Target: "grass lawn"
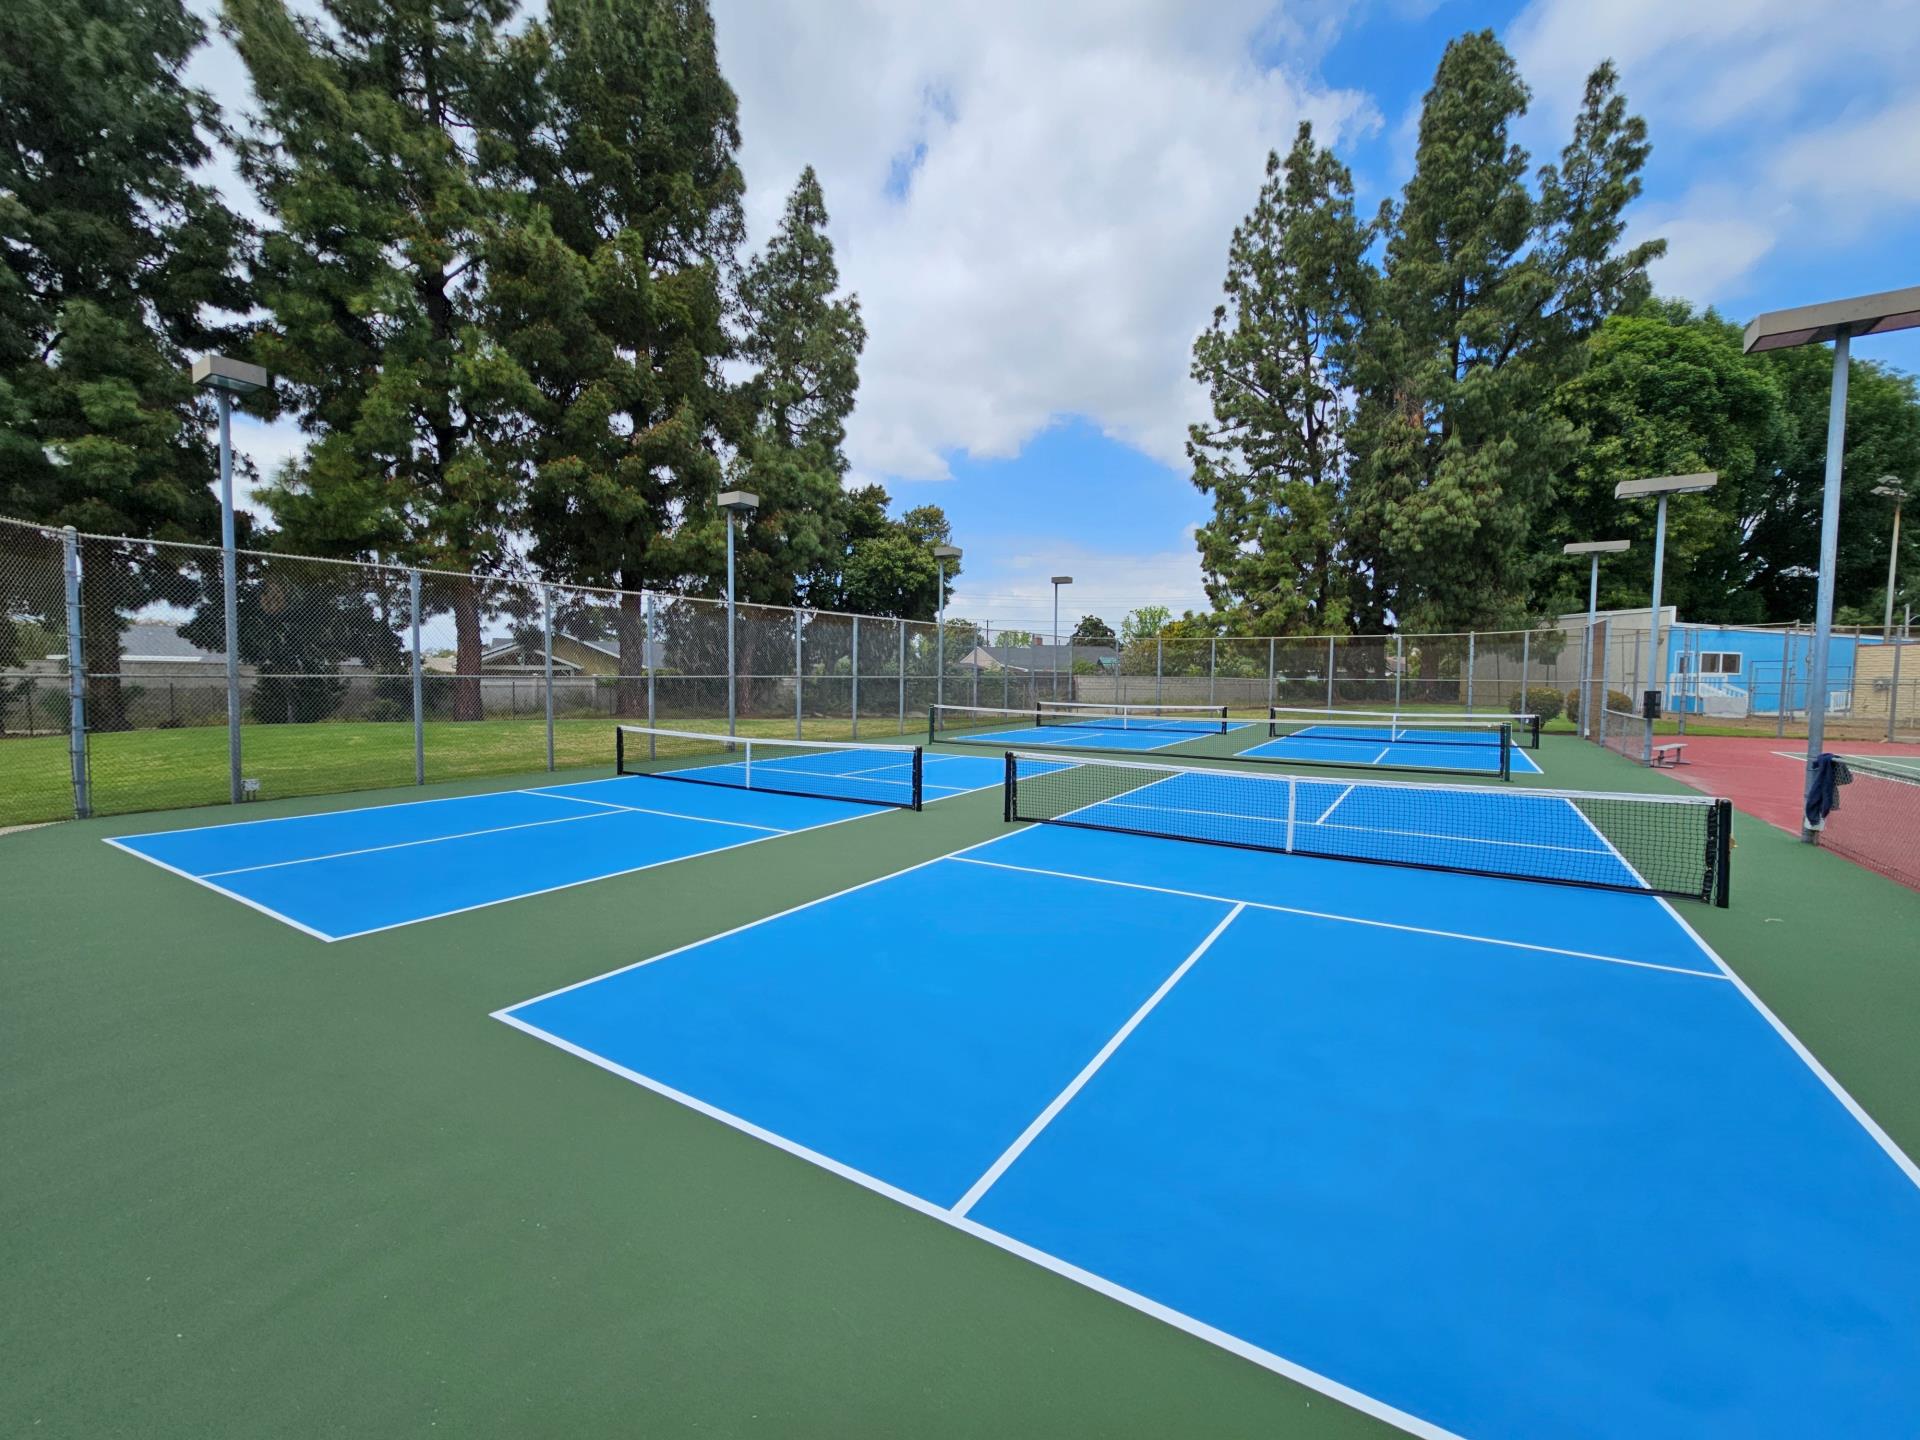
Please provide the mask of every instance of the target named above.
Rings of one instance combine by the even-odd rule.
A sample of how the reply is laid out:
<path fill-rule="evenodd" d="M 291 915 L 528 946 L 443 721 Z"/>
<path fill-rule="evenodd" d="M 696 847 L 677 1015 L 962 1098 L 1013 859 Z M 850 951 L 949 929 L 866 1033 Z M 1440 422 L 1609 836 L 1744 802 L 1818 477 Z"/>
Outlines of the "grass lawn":
<path fill-rule="evenodd" d="M 244 775 L 260 779 L 262 800 L 411 785 L 414 775 L 412 724 L 342 721 L 303 725 L 245 725 L 242 734 Z M 103 814 L 225 803 L 228 795 L 227 731 L 223 725 L 94 734 L 89 741 L 94 811 Z M 423 727 L 427 782 L 538 770 L 545 762 L 545 719 L 539 715 L 472 722 L 430 721 Z M 0 827 L 72 818 L 66 736 L 0 739 Z M 555 769 L 610 765 L 613 755 L 613 718 L 594 716 L 555 720 Z M 792 718 L 740 720 L 739 734 L 777 738 L 793 734 Z M 844 739 L 851 733 L 847 719 L 808 717 L 805 728 L 808 739 Z M 663 726 L 711 732 L 726 730 L 723 716 L 661 717 Z M 868 739 L 898 741 L 897 720 L 868 718 L 863 726 Z M 911 715 L 909 742 L 922 738 Z"/>

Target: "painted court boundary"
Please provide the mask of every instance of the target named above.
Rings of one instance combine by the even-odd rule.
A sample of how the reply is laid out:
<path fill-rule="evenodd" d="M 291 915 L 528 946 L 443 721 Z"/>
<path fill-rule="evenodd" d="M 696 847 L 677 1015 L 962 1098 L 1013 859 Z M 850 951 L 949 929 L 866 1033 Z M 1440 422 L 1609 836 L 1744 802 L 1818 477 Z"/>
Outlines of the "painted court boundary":
<path fill-rule="evenodd" d="M 506 795 L 531 794 L 605 807 L 596 814 L 527 822 L 292 860 L 197 875 L 140 851 L 127 842 L 154 837 L 307 819 L 317 815 L 349 814 L 354 811 L 319 811 L 116 837 L 104 837 L 105 844 L 286 925 L 323 943 L 336 943 L 617 878 L 774 839 L 811 832 L 891 812 L 880 806 L 856 808 L 845 817 L 788 830 L 649 807 L 622 805 L 555 793 L 555 785 L 395 802 L 364 809 L 378 811 Z M 316 862 L 391 849 L 400 849 L 483 835 L 538 828 L 622 813 L 643 813 L 722 827 L 764 831 L 737 842 L 530 891 L 524 891 L 399 922 L 341 934 L 324 932 L 213 881 L 213 877 Z M 643 777 L 618 776 L 556 784 L 571 787 L 617 783 Z M 992 783 L 926 799 L 927 805 L 996 787 Z"/>
<path fill-rule="evenodd" d="M 588 1063 L 950 1227 L 971 1236 L 1423 1440 L 1465 1440 L 1455 1433 L 971 1219 L 966 1213 L 1180 979 L 1242 912 L 1253 908 L 1689 975 L 1707 982 L 1729 981 L 1914 1186 L 1920 1189 L 1920 1169 L 1802 1043 L 1663 896 L 1650 896 L 1714 966 L 1716 973 L 1413 926 L 980 859 L 971 855 L 1023 831 L 1012 830 L 942 856 L 934 857 L 494 1011 L 490 1017 Z M 1216 927 L 954 1207 L 938 1205 L 546 1031 L 514 1015 L 514 1011 L 724 939 L 948 860 L 1205 899 L 1233 907 Z"/>

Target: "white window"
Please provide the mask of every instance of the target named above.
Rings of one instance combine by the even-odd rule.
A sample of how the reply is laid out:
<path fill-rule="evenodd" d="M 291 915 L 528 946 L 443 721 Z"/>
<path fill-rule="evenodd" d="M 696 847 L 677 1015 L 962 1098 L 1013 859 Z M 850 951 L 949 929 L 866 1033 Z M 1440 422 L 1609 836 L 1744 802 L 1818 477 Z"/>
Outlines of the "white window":
<path fill-rule="evenodd" d="M 1738 652 L 1702 652 L 1700 656 L 1702 674 L 1739 675 L 1742 671 L 1742 655 Z"/>

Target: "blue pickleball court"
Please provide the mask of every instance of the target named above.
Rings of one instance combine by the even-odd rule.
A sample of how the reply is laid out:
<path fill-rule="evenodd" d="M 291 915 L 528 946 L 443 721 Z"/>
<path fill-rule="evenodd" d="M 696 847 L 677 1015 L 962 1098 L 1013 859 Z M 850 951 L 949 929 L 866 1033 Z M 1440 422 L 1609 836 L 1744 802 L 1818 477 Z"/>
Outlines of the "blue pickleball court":
<path fill-rule="evenodd" d="M 1507 788 L 1410 787 L 1391 816 L 1370 810 L 1369 786 L 1213 771 L 1145 779 L 1033 826 L 499 1012 L 502 1020 L 596 1065 L 1417 1434 L 1432 1436 L 1920 1435 L 1920 1175 L 1643 879 L 1605 810 Z M 1200 844 L 1119 830 L 1187 822 L 1208 839 L 1271 828 L 1282 791 L 1299 846 L 1392 862 L 1535 865 L 1583 888 L 1273 853 L 1270 839 Z M 1056 766 L 1049 783 L 1068 793 L 1075 767 Z"/>

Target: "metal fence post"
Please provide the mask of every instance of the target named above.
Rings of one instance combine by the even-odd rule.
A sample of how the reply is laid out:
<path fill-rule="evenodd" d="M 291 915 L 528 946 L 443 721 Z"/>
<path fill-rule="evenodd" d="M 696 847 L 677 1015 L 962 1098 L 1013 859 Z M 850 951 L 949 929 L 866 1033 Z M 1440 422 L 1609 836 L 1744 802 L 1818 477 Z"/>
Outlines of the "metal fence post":
<path fill-rule="evenodd" d="M 1268 707 L 1276 705 L 1276 649 L 1277 641 L 1269 637 L 1269 654 L 1267 700 Z"/>
<path fill-rule="evenodd" d="M 795 739 L 803 739 L 803 686 L 804 668 L 802 642 L 803 631 L 801 613 L 797 608 L 791 612 L 794 631 L 794 655 Z"/>
<path fill-rule="evenodd" d="M 1215 701 L 1215 695 L 1217 668 L 1217 637 L 1210 637 L 1210 643 L 1208 681 L 1208 702 L 1211 706 Z"/>
<path fill-rule="evenodd" d="M 898 733 L 905 734 L 906 697 L 907 621 L 897 621 L 899 638 L 898 653 Z"/>
<path fill-rule="evenodd" d="M 409 584 L 410 666 L 412 716 L 414 736 L 415 785 L 425 785 L 424 747 L 424 719 L 421 626 L 421 604 L 422 582 L 420 573 L 416 568 L 408 571 Z"/>
<path fill-rule="evenodd" d="M 852 634 L 850 667 L 851 681 L 851 700 L 850 707 L 851 729 L 851 738 L 858 739 L 860 636 L 859 632 L 860 622 L 859 614 L 855 614 L 852 619 Z"/>
<path fill-rule="evenodd" d="M 1528 692 L 1528 675 L 1531 631 L 1523 631 L 1520 676 L 1520 712 L 1530 712 L 1533 707 L 1527 698 Z"/>
<path fill-rule="evenodd" d="M 653 591 L 643 591 L 643 617 L 642 661 L 645 669 L 647 698 L 647 722 L 649 727 L 656 726 L 656 678 L 654 656 L 655 614 Z M 650 757 L 653 744 L 650 737 Z"/>
<path fill-rule="evenodd" d="M 80 563 L 76 530 L 70 526 L 63 529 L 63 559 L 69 676 L 68 680 L 70 773 L 76 818 L 88 818 L 91 813 L 86 724 L 86 677 L 82 638 L 81 585 Z"/>
<path fill-rule="evenodd" d="M 1335 666 L 1336 662 L 1335 637 L 1331 635 L 1328 638 L 1328 648 L 1326 698 L 1326 705 L 1329 710 L 1335 708 Z"/>
<path fill-rule="evenodd" d="M 1402 676 L 1404 671 L 1404 650 L 1403 635 L 1396 631 L 1395 636 L 1395 657 L 1393 699 L 1393 708 L 1396 712 L 1400 709 Z"/>
<path fill-rule="evenodd" d="M 1889 710 L 1886 737 L 1889 742 L 1895 741 L 1900 691 L 1901 665 L 1904 643 L 1896 639 L 1893 643 L 1893 652 L 1889 698 Z"/>
<path fill-rule="evenodd" d="M 554 641 L 551 587 L 544 583 L 540 586 L 543 612 L 543 664 L 545 704 L 546 767 L 549 772 L 555 771 L 555 718 L 553 648 Z"/>
<path fill-rule="evenodd" d="M 1790 627 L 1781 634 L 1783 642 L 1778 701 L 1776 708 L 1776 738 L 1783 738 L 1787 712 L 1791 669 L 1791 643 L 1792 631 Z"/>
<path fill-rule="evenodd" d="M 1466 709 L 1470 714 L 1473 710 L 1474 690 L 1474 672 L 1476 661 L 1476 646 L 1477 632 L 1468 632 L 1467 670 L 1465 690 L 1466 700 Z"/>
<path fill-rule="evenodd" d="M 1155 702 L 1160 703 L 1163 698 L 1163 638 L 1156 633 L 1155 640 Z"/>

